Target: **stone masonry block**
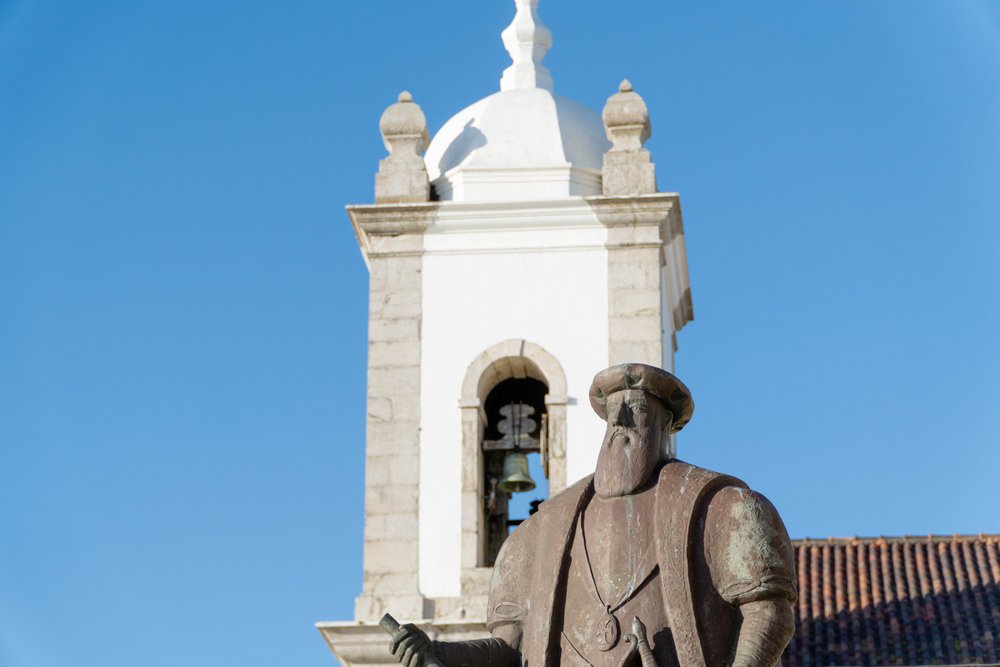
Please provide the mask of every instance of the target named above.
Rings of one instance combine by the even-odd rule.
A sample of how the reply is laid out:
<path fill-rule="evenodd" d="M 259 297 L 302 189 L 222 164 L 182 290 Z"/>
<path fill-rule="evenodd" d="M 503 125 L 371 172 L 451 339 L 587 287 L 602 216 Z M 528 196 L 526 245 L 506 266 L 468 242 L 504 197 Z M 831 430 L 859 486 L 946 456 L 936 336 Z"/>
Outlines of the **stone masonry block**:
<path fill-rule="evenodd" d="M 481 503 L 479 494 L 473 491 L 462 491 L 461 529 L 476 534 L 477 533 L 482 513 L 480 509 Z"/>
<path fill-rule="evenodd" d="M 400 257 L 399 254 L 414 253 L 414 259 L 418 259 L 423 247 L 423 233 L 405 233 L 396 235 L 369 235 L 370 250 L 368 255 L 376 261 L 411 259 L 407 257 Z"/>
<path fill-rule="evenodd" d="M 364 536 L 365 542 L 371 542 L 382 541 L 388 537 L 386 529 L 386 515 L 381 515 L 367 514 L 365 518 Z"/>
<path fill-rule="evenodd" d="M 662 366 L 662 344 L 655 342 L 628 341 L 622 342 L 612 341 L 609 346 L 609 364 L 614 365 L 624 363 L 637 362 L 657 366 Z"/>
<path fill-rule="evenodd" d="M 608 259 L 609 263 L 614 264 L 644 265 L 650 264 L 659 269 L 659 248 L 624 248 L 618 247 L 609 250 Z"/>
<path fill-rule="evenodd" d="M 418 508 L 418 485 L 404 487 L 396 486 L 373 487 L 366 488 L 365 501 L 365 512 L 372 515 L 392 515 L 401 513 L 411 513 L 416 515 Z"/>
<path fill-rule="evenodd" d="M 412 366 L 420 364 L 420 347 L 419 342 L 385 342 L 371 341 L 369 345 L 369 367 L 373 368 L 388 367 Z"/>
<path fill-rule="evenodd" d="M 364 594 L 384 594 L 390 592 L 411 592 L 416 590 L 416 580 L 417 576 L 415 568 L 413 571 L 403 572 L 388 572 L 380 573 L 372 572 L 368 578 L 366 578 L 363 584 L 363 590 Z"/>
<path fill-rule="evenodd" d="M 418 539 L 418 521 L 416 513 L 378 514 L 367 514 L 365 522 L 365 543 L 389 540 L 414 541 Z"/>
<path fill-rule="evenodd" d="M 614 317 L 624 317 L 645 316 L 660 317 L 661 306 L 660 289 L 634 289 L 632 290 L 612 290 L 609 295 L 609 316 Z"/>
<path fill-rule="evenodd" d="M 400 164 L 392 157 L 381 160 L 379 170 L 375 178 L 376 203 L 425 202 L 429 200 L 430 186 L 427 173 L 422 160 L 417 160 L 415 164 L 404 163 Z"/>
<path fill-rule="evenodd" d="M 387 539 L 379 541 L 366 542 L 364 552 L 364 568 L 367 579 L 369 573 L 398 573 L 411 572 L 415 570 L 418 556 L 416 539 Z"/>
<path fill-rule="evenodd" d="M 614 154 L 606 153 L 602 173 L 602 179 L 603 195 L 634 195 L 652 193 L 656 191 L 655 168 L 653 164 L 632 163 L 623 161 L 609 164 L 609 158 Z"/>
<path fill-rule="evenodd" d="M 422 259 L 418 257 L 392 257 L 378 258 L 372 261 L 369 286 L 372 291 L 406 291 L 421 290 L 421 275 Z"/>
<path fill-rule="evenodd" d="M 419 282 L 418 284 L 403 288 L 374 290 L 371 290 L 369 297 L 371 301 L 377 301 L 382 304 L 401 305 L 419 305 L 422 299 L 422 295 Z"/>
<path fill-rule="evenodd" d="M 389 538 L 393 539 L 406 538 L 417 539 L 418 533 L 418 517 L 414 514 L 385 515 L 385 526 Z"/>
<path fill-rule="evenodd" d="M 662 326 L 658 317 L 630 317 L 626 318 L 614 317 L 610 319 L 610 341 L 638 341 L 659 340 L 662 336 Z"/>
<path fill-rule="evenodd" d="M 394 341 L 418 341 L 420 336 L 420 319 L 413 318 L 391 319 L 378 318 L 370 320 L 368 333 L 369 341 L 389 342 Z"/>
<path fill-rule="evenodd" d="M 609 289 L 615 290 L 620 289 L 651 289 L 658 288 L 660 281 L 659 270 L 640 264 L 633 265 L 625 264 L 609 264 L 608 271 L 608 279 Z"/>
<path fill-rule="evenodd" d="M 378 473 L 377 485 L 381 487 L 391 486 L 403 488 L 412 486 L 417 483 L 416 475 L 419 465 L 419 457 L 415 449 L 399 449 L 401 450 L 387 452 L 381 455 L 375 455 L 369 454 L 366 460 L 366 470 L 369 474 L 367 484 L 372 485 L 374 481 L 372 473 Z"/>
<path fill-rule="evenodd" d="M 642 223 L 640 224 L 616 225 L 608 228 L 608 234 L 607 245 L 612 248 L 620 247 L 624 250 L 631 246 L 651 244 L 657 246 L 662 245 L 662 233 L 659 223 Z M 659 247 L 652 248 L 634 248 L 638 250 L 646 250 L 659 251 Z"/>
<path fill-rule="evenodd" d="M 480 567 L 463 569 L 461 576 L 461 585 L 463 596 L 480 595 L 488 595 L 492 576 L 492 568 Z"/>
<path fill-rule="evenodd" d="M 411 298 L 414 293 L 408 292 L 384 292 L 370 298 L 369 310 L 371 319 L 404 319 L 409 318 L 419 320 L 422 314 L 421 301 L 418 294 L 416 298 Z"/>
<path fill-rule="evenodd" d="M 391 604 L 394 615 L 402 622 L 420 620 L 426 617 L 425 610 L 426 602 L 424 597 L 418 593 L 413 593 L 406 595 L 394 591 L 390 593 L 379 595 L 363 595 L 357 598 L 355 604 L 355 618 L 359 621 L 370 623 L 376 623 Z M 385 646 L 383 637 L 382 651 Z"/>
<path fill-rule="evenodd" d="M 420 371 L 419 366 L 414 365 L 407 367 L 403 366 L 391 368 L 375 367 L 369 367 L 367 377 L 367 394 L 369 402 L 372 398 L 391 398 L 401 396 L 419 397 L 420 387 Z"/>
<path fill-rule="evenodd" d="M 365 470 L 365 482 L 366 486 L 382 486 L 389 483 L 389 467 L 386 465 L 373 465 L 372 459 L 380 459 L 384 457 L 373 457 L 369 456 L 366 461 Z"/>
<path fill-rule="evenodd" d="M 417 451 L 419 444 L 419 423 L 395 421 L 391 422 L 369 422 L 367 426 L 366 448 L 368 456 L 396 455 L 409 451 Z"/>
<path fill-rule="evenodd" d="M 481 541 L 477 532 L 464 531 L 461 536 L 461 566 L 464 568 L 471 568 L 479 566 L 480 550 Z"/>
<path fill-rule="evenodd" d="M 393 404 L 391 400 L 386 398 L 370 397 L 367 402 L 367 416 L 369 420 L 376 420 L 386 422 L 392 421 L 393 417 Z"/>
<path fill-rule="evenodd" d="M 420 406 L 419 393 L 412 395 L 402 395 L 392 398 L 392 405 L 394 417 L 396 419 L 411 421 L 418 421 L 420 418 Z"/>
<path fill-rule="evenodd" d="M 479 567 L 479 560 L 482 556 L 482 540 L 479 539 L 479 531 L 464 531 L 462 534 L 462 568 Z"/>
<path fill-rule="evenodd" d="M 413 484 L 417 484 L 419 480 L 419 456 L 415 453 L 398 452 L 397 454 L 388 456 L 392 460 L 389 464 L 389 478 L 391 484 L 402 486 Z"/>
<path fill-rule="evenodd" d="M 454 627 L 466 627 L 485 622 L 486 611 L 488 601 L 486 596 L 468 596 L 464 595 L 460 597 L 448 597 L 434 598 L 434 622 L 450 629 Z M 489 634 L 484 630 L 478 635 L 461 638 L 462 640 L 488 638 Z M 443 635 L 434 637 L 439 641 L 444 640 Z M 457 636 L 454 640 L 460 640 Z"/>

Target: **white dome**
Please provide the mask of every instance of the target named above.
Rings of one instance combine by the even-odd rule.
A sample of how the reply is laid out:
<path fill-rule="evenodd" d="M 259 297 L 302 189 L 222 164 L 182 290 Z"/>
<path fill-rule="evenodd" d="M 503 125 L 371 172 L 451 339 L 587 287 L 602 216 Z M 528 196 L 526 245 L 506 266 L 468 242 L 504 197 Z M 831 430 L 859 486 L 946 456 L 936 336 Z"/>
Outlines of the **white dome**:
<path fill-rule="evenodd" d="M 459 201 L 497 201 L 557 198 L 600 194 L 603 155 L 610 146 L 599 114 L 590 108 L 542 88 L 526 87 L 499 91 L 467 107 L 448 120 L 432 139 L 424 158 L 430 178 L 440 199 Z"/>

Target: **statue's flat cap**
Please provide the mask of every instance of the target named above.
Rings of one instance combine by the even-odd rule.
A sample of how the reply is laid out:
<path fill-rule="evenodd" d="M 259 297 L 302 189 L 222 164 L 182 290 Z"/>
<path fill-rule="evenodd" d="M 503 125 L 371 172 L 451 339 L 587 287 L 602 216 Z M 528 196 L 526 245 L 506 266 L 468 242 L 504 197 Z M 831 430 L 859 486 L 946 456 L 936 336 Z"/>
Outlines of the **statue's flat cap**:
<path fill-rule="evenodd" d="M 642 390 L 662 400 L 673 415 L 672 433 L 681 430 L 692 417 L 694 406 L 690 391 L 678 378 L 663 369 L 641 363 L 627 363 L 610 367 L 600 372 L 594 377 L 589 394 L 592 407 L 602 419 L 607 420 L 607 398 L 613 394 L 628 389 Z"/>

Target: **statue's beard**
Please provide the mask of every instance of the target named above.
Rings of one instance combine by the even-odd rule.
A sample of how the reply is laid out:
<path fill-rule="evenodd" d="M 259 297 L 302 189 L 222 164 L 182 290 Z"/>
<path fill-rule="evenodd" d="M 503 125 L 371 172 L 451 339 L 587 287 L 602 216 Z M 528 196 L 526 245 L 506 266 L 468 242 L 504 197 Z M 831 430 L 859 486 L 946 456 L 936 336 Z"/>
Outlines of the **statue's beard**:
<path fill-rule="evenodd" d="M 607 435 L 600 451 L 594 478 L 595 493 L 601 497 L 607 498 L 628 495 L 641 488 L 649 480 L 656 468 L 659 458 L 659 448 L 655 438 L 647 438 L 645 434 L 632 429 L 619 427 Z"/>

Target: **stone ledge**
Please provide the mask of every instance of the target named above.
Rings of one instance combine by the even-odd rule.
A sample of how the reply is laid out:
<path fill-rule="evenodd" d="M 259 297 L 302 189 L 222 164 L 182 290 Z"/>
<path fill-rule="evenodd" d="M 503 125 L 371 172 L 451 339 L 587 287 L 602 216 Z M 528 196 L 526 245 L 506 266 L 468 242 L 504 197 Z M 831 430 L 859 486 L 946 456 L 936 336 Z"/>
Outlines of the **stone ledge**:
<path fill-rule="evenodd" d="M 316 627 L 337 659 L 346 667 L 354 665 L 371 665 L 381 667 L 398 667 L 398 663 L 388 654 L 389 635 L 376 623 L 348 622 L 316 622 Z M 444 641 L 462 641 L 489 637 L 483 622 L 432 623 L 429 619 L 413 621 L 428 633 L 431 638 Z M 400 622 L 409 622 L 410 619 L 399 618 Z"/>
<path fill-rule="evenodd" d="M 354 205 L 346 207 L 350 219 L 358 240 L 365 261 L 370 267 L 370 257 L 375 256 L 422 255 L 423 236 L 435 212 L 441 205 L 436 202 L 424 203 Z"/>

